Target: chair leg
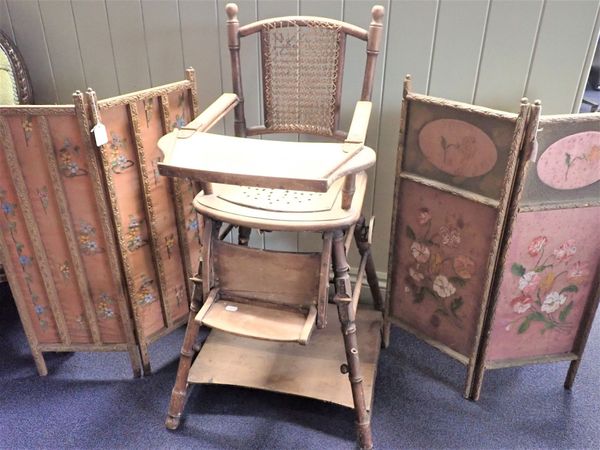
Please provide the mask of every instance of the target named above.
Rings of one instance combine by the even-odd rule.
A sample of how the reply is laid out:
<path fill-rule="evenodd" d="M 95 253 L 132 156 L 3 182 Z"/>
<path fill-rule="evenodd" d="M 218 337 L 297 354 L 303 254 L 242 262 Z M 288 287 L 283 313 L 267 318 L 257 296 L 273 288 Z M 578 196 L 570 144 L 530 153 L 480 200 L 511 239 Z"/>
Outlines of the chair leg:
<path fill-rule="evenodd" d="M 354 311 L 351 299 L 351 287 L 349 273 L 349 268 L 344 247 L 344 234 L 337 230 L 334 234 L 333 247 L 333 260 L 335 276 L 335 290 L 334 301 L 337 306 L 346 353 L 347 365 L 342 365 L 341 369 L 342 373 L 348 373 L 353 399 L 356 416 L 356 424 L 359 444 L 361 449 L 372 449 L 373 445 L 371 431 L 370 416 L 367 411 L 359 355 Z"/>
<path fill-rule="evenodd" d="M 239 228 L 238 237 L 238 243 L 239 245 L 248 246 L 249 241 L 251 232 L 251 228 L 244 227 L 240 226 Z"/>
<path fill-rule="evenodd" d="M 361 258 L 366 252 L 367 256 L 367 260 L 365 268 L 368 282 L 373 299 L 375 309 L 382 311 L 384 310 L 384 303 L 380 288 L 373 258 L 371 251 L 371 245 L 368 240 L 369 228 L 365 220 L 364 216 L 361 216 L 355 227 L 354 234 L 355 239 Z"/>
<path fill-rule="evenodd" d="M 182 345 L 180 358 L 174 387 L 173 388 L 166 420 L 165 424 L 168 429 L 174 430 L 178 428 L 186 400 L 188 386 L 187 379 L 195 352 L 194 346 L 196 342 L 200 326 L 194 320 L 200 306 L 199 298 L 201 297 L 202 287 L 198 281 L 195 281 L 193 289 L 189 315 L 184 340 Z"/>

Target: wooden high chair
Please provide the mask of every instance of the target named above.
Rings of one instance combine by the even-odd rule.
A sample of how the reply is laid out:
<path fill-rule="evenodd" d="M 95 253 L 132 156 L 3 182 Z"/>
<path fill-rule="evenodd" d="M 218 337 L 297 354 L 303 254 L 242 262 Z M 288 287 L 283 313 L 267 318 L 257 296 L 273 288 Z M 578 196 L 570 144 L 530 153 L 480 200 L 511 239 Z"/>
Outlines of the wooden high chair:
<path fill-rule="evenodd" d="M 284 17 L 264 20 L 239 27 L 236 4 L 226 5 L 234 94 L 224 94 L 188 125 L 163 137 L 158 143 L 165 156 L 158 169 L 162 175 L 191 178 L 203 184 L 192 205 L 202 217 L 202 257 L 191 302 L 191 310 L 166 423 L 168 429 L 178 428 L 189 383 L 236 384 L 319 398 L 355 407 L 360 447 L 372 448 L 369 411 L 380 337 L 382 301 L 370 247 L 370 229 L 361 213 L 367 183 L 366 169 L 375 164 L 375 152 L 364 145 L 371 108 L 371 92 L 382 33 L 383 7 L 374 6 L 368 31 L 343 22 L 316 17 Z M 262 58 L 264 126 L 246 127 L 239 51 L 241 38 L 259 33 Z M 361 98 L 356 106 L 349 133 L 338 129 L 345 44 L 348 36 L 366 41 L 366 64 Z M 322 251 L 310 253 L 267 251 L 247 246 L 251 230 L 322 233 Z M 337 310 L 344 343 L 344 350 L 327 329 L 330 272 L 333 262 L 334 300 Z M 303 133 L 331 138 L 332 142 L 287 142 L 252 139 L 247 137 L 272 133 Z M 365 272 L 377 311 L 366 311 L 358 322 L 355 315 Z M 235 138 L 206 132 L 230 110 L 235 109 Z M 355 288 L 351 288 L 347 252 L 354 237 L 361 255 Z M 198 332 L 201 324 L 213 329 L 190 371 Z M 351 391 L 344 400 L 345 391 L 326 369 L 328 364 L 349 376 Z M 368 361 L 361 366 L 357 336 L 357 327 L 369 345 Z M 239 227 L 238 246 L 223 240 L 232 227 Z M 301 350 L 289 343 L 309 344 Z M 365 397 L 363 377 L 370 387 Z"/>

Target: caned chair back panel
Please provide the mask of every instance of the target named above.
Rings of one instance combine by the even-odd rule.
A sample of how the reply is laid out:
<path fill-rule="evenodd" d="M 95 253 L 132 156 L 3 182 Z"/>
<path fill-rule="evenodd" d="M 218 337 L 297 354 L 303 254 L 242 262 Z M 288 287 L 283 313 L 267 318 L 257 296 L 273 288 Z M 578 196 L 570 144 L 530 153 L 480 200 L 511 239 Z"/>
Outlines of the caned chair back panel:
<path fill-rule="evenodd" d="M 296 133 L 326 136 L 343 140 L 347 133 L 339 129 L 340 108 L 346 40 L 348 36 L 366 41 L 366 65 L 361 100 L 370 100 L 371 96 L 375 62 L 378 53 L 382 27 L 381 20 L 384 11 L 378 7 L 373 8 L 373 19 L 368 31 L 343 22 L 317 17 L 296 16 L 273 18 L 252 23 L 240 28 L 237 18 L 237 5 L 227 5 L 229 46 L 231 54 L 233 85 L 234 91 L 242 101 L 236 108 L 236 135 L 241 136 L 268 133 Z M 240 38 L 259 33 L 261 53 L 264 125 L 247 129 L 245 124 L 241 67 L 239 61 Z"/>

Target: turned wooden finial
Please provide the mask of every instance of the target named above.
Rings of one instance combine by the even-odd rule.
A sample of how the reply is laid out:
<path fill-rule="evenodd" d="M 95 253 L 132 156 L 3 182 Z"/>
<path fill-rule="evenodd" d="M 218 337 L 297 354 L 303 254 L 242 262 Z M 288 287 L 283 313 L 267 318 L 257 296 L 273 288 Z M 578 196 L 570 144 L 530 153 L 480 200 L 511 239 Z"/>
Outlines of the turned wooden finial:
<path fill-rule="evenodd" d="M 534 101 L 534 105 L 538 106 L 539 107 L 540 107 L 542 102 L 540 101 L 542 100 L 537 99 Z"/>
<path fill-rule="evenodd" d="M 230 21 L 237 20 L 237 14 L 239 9 L 237 4 L 233 3 L 228 3 L 225 8 L 228 18 Z"/>
<path fill-rule="evenodd" d="M 520 101 L 521 105 L 528 104 L 529 102 L 528 98 L 526 97 L 522 97 Z"/>
<path fill-rule="evenodd" d="M 404 79 L 403 88 L 403 97 L 407 97 L 405 96 L 410 92 L 412 85 L 412 79 L 410 74 L 406 74 Z"/>
<path fill-rule="evenodd" d="M 372 22 L 371 25 L 375 24 L 382 25 L 385 12 L 385 8 L 383 6 L 379 5 L 374 5 L 371 11 L 372 18 Z"/>

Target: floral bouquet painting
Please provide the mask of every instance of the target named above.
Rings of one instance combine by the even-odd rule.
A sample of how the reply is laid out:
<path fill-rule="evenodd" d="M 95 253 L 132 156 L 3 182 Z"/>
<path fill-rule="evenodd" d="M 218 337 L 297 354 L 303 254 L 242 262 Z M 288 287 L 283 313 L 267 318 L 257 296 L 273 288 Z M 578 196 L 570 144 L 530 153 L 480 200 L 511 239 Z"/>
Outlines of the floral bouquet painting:
<path fill-rule="evenodd" d="M 468 256 L 459 252 L 463 241 L 463 230 L 464 224 L 461 218 L 449 221 L 440 227 L 433 227 L 431 214 L 429 208 L 421 208 L 418 213 L 417 222 L 414 228 L 409 225 L 405 227 L 406 236 L 411 240 L 410 251 L 413 260 L 412 264 L 408 266 L 405 281 L 406 286 L 405 291 L 412 294 L 413 302 L 420 303 L 426 300 L 434 302 L 435 308 L 430 318 L 430 324 L 434 327 L 438 327 L 442 320 L 446 320 L 458 328 L 463 328 L 463 319 L 459 313 L 465 301 L 458 291 L 471 279 L 475 270 L 475 262 Z"/>
<path fill-rule="evenodd" d="M 575 296 L 590 275 L 589 263 L 576 259 L 577 247 L 575 240 L 569 239 L 553 248 L 549 245 L 549 240 L 547 236 L 541 235 L 532 239 L 527 248 L 527 261 L 514 262 L 510 268 L 517 284 L 517 294 L 510 302 L 511 309 L 516 316 L 506 327 L 507 332 L 514 329 L 520 334 L 526 333 L 534 322 L 544 325 L 539 332 L 543 334 L 549 331 L 569 334 L 572 330 L 573 324 L 568 321 L 575 304 Z"/>

